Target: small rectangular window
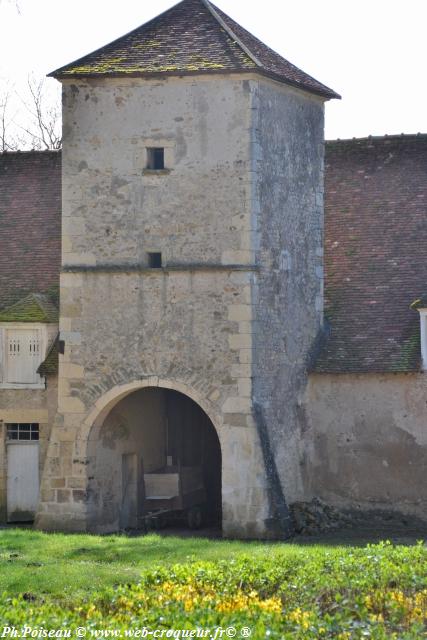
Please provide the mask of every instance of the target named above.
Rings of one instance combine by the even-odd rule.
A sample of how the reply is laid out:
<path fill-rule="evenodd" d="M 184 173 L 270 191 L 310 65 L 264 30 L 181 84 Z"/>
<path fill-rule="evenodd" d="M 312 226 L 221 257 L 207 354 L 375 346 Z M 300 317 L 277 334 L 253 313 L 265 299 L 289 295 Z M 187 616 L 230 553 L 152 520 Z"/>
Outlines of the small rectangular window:
<path fill-rule="evenodd" d="M 164 156 L 164 148 L 147 148 L 147 169 L 152 170 L 161 170 L 165 169 Z"/>
<path fill-rule="evenodd" d="M 7 439 L 17 441 L 39 441 L 39 424 L 35 423 L 12 423 L 7 425 Z"/>
<path fill-rule="evenodd" d="M 148 253 L 148 263 L 150 268 L 161 268 L 162 266 L 162 254 L 159 252 L 155 252 L 151 253 Z"/>

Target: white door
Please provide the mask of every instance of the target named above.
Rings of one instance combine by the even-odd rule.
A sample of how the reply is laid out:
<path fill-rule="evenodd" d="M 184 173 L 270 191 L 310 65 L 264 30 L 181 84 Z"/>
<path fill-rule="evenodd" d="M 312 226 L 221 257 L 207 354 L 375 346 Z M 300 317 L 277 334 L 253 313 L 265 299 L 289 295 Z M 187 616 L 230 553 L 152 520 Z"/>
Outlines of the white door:
<path fill-rule="evenodd" d="M 39 494 L 39 447 L 38 442 L 21 442 L 14 443 L 10 442 L 7 446 L 7 514 L 8 522 L 22 522 L 34 520 Z"/>

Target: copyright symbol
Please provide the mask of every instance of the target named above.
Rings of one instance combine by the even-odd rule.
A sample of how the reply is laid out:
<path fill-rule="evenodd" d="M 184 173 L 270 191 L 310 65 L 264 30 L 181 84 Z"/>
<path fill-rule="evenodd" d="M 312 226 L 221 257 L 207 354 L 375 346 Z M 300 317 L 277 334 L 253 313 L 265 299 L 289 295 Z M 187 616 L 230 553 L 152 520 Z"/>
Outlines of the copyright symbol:
<path fill-rule="evenodd" d="M 241 636 L 244 638 L 248 638 L 251 636 L 252 632 L 250 628 L 248 627 L 243 627 L 241 630 Z"/>
<path fill-rule="evenodd" d="M 77 637 L 82 638 L 86 636 L 86 628 L 82 627 L 80 627 L 76 629 L 76 633 Z"/>
<path fill-rule="evenodd" d="M 235 627 L 228 627 L 226 630 L 226 634 L 228 638 L 233 638 L 236 636 L 237 632 Z"/>

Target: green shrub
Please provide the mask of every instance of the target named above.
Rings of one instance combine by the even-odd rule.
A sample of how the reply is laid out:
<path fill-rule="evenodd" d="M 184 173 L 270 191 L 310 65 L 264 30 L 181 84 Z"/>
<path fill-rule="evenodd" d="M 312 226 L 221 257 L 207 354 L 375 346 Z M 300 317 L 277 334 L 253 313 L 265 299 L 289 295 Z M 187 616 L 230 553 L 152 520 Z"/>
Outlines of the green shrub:
<path fill-rule="evenodd" d="M 265 557 L 232 556 L 226 560 L 193 562 L 144 570 L 139 582 L 106 587 L 85 597 L 80 596 L 63 602 L 57 597 L 26 593 L 16 597 L 4 596 L 0 608 L 0 618 L 6 626 L 54 629 L 65 627 L 72 629 L 83 626 L 91 638 L 91 631 L 107 629 L 123 632 L 138 629 L 210 629 L 234 627 L 238 638 L 247 627 L 251 630 L 251 638 L 314 640 L 321 638 L 339 640 L 370 638 L 377 640 L 393 638 L 398 640 L 426 638 L 427 604 L 427 551 L 421 543 L 414 547 L 394 546 L 388 542 L 361 548 L 296 547 L 283 545 L 272 546 Z"/>

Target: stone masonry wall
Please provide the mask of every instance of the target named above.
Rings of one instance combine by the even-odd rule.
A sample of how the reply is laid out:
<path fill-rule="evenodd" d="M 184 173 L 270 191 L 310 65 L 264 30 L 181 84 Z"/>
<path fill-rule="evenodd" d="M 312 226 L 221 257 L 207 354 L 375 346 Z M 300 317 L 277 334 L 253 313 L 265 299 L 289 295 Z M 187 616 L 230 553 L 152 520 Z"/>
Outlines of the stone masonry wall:
<path fill-rule="evenodd" d="M 157 80 L 97 80 L 64 85 L 63 212 L 63 264 L 147 264 L 147 251 L 162 251 L 164 264 L 251 263 L 249 167 L 249 81 L 218 77 L 206 77 Z M 156 174 L 145 172 L 147 147 L 164 147 L 166 171 Z"/>
<path fill-rule="evenodd" d="M 253 361 L 252 366 L 254 402 L 258 404 L 267 429 L 285 499 L 290 502 L 303 498 L 302 467 L 304 461 L 301 443 L 305 427 L 302 406 L 307 380 L 307 368 L 322 321 L 323 303 L 323 197 L 324 109 L 322 100 L 263 79 L 254 86 L 253 99 L 254 137 L 252 141 L 253 165 L 254 241 L 260 271 L 255 275 L 253 291 Z"/>
<path fill-rule="evenodd" d="M 252 416 L 251 374 L 247 359 L 253 345 L 249 325 L 253 272 L 250 140 L 251 115 L 250 84 L 247 77 L 207 77 L 157 80 L 100 80 L 64 85 L 63 216 L 63 274 L 61 280 L 61 335 L 66 345 L 59 372 L 59 409 L 52 436 L 43 481 L 43 498 L 36 525 L 50 529 L 86 530 L 93 510 L 88 485 L 88 442 L 99 411 L 114 405 L 124 389 L 151 386 L 171 388 L 186 394 L 199 403 L 215 425 L 221 442 L 223 466 L 223 526 L 225 534 L 252 537 L 268 535 L 265 524 L 269 514 L 266 477 L 257 434 Z M 154 174 L 145 172 L 145 147 L 165 147 L 166 170 Z M 164 269 L 145 269 L 149 251 L 162 252 Z"/>
<path fill-rule="evenodd" d="M 333 506 L 358 512 L 377 510 L 392 511 L 414 516 L 427 522 L 427 489 L 425 480 L 427 472 L 427 436 L 425 426 L 425 413 L 427 390 L 425 374 L 311 374 L 305 402 L 306 414 L 306 430 L 304 438 L 306 454 L 305 479 L 308 498 L 315 496 Z"/>
<path fill-rule="evenodd" d="M 47 378 L 47 389 L 22 389 L 0 390 L 0 523 L 5 523 L 7 518 L 7 455 L 6 424 L 11 423 L 39 423 L 39 458 L 40 478 L 42 477 L 47 451 L 51 428 L 57 409 L 57 379 L 54 375 Z"/>

